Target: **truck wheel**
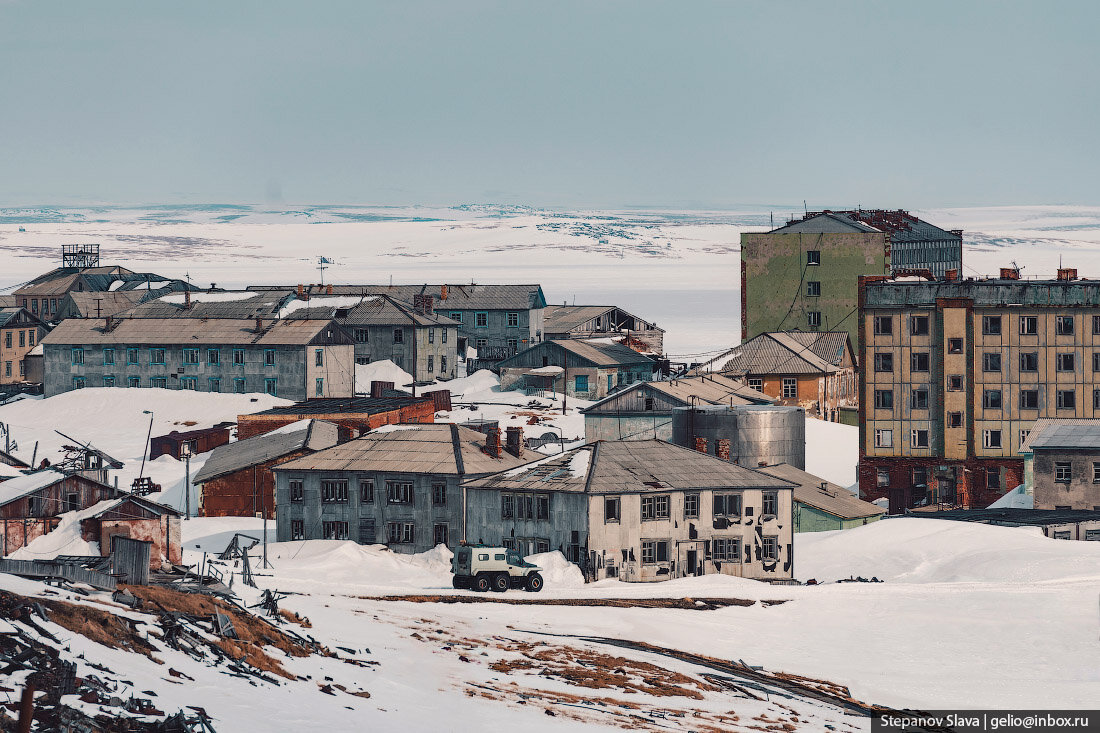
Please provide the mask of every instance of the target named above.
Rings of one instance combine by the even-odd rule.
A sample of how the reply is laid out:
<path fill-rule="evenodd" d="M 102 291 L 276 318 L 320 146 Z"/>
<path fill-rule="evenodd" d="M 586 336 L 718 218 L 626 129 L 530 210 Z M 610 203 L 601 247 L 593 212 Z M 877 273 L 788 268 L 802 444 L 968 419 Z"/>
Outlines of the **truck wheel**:
<path fill-rule="evenodd" d="M 476 592 L 486 592 L 490 590 L 491 584 L 490 577 L 484 574 L 480 574 L 474 579 L 472 587 Z"/>
<path fill-rule="evenodd" d="M 510 586 L 510 580 L 508 575 L 504 573 L 500 573 L 493 578 L 492 585 L 492 590 L 498 592 L 504 592 L 508 590 Z"/>
<path fill-rule="evenodd" d="M 538 572 L 532 573 L 527 577 L 526 584 L 526 590 L 530 592 L 539 592 L 543 586 L 543 578 Z"/>

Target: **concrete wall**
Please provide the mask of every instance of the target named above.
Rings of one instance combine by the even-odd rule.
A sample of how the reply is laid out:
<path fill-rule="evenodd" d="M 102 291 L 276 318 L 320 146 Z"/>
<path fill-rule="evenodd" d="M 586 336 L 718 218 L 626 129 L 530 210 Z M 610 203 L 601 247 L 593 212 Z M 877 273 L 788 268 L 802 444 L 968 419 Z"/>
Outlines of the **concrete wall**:
<path fill-rule="evenodd" d="M 72 349 L 77 345 L 45 344 L 44 349 L 44 393 L 47 397 L 74 389 L 74 378 L 83 378 L 87 387 L 105 387 L 104 377 L 114 377 L 114 387 L 127 388 L 130 376 L 140 378 L 140 387 L 152 387 L 154 378 L 164 378 L 167 389 L 181 389 L 185 378 L 194 378 L 196 391 L 212 391 L 212 379 L 218 379 L 221 392 L 265 392 L 266 379 L 275 378 L 278 397 L 299 401 L 315 396 L 315 381 L 306 381 L 313 372 L 316 347 L 325 351 L 325 366 L 320 373 L 326 375 L 326 396 L 349 397 L 354 395 L 353 345 L 311 346 L 277 346 L 232 344 L 188 346 L 199 350 L 199 364 L 184 364 L 184 345 L 164 345 L 165 364 L 151 364 L 151 346 L 138 346 L 138 364 L 128 364 L 128 349 L 134 344 L 118 344 L 84 346 L 84 364 L 73 364 Z M 263 353 L 268 349 L 275 349 L 275 366 L 265 366 Z M 219 349 L 219 364 L 210 364 L 208 353 L 211 348 Z M 104 364 L 104 350 L 114 348 L 114 364 Z M 244 351 L 244 364 L 234 364 L 234 350 Z M 243 379 L 243 389 L 237 390 L 237 379 Z"/>
<path fill-rule="evenodd" d="M 506 348 L 510 340 L 517 341 L 517 350 L 521 351 L 543 340 L 543 316 L 544 312 L 543 308 L 511 310 L 507 309 L 487 310 L 450 308 L 446 301 L 436 301 L 435 306 L 436 314 L 458 321 L 462 324 L 458 329 L 457 337 L 465 339 L 467 346 L 476 347 L 477 339 L 485 339 L 489 348 Z M 475 319 L 478 312 L 487 312 L 487 327 L 475 327 Z M 507 325 L 508 313 L 518 313 L 518 326 Z"/>
<path fill-rule="evenodd" d="M 579 493 L 555 492 L 505 492 L 487 489 L 466 489 L 466 536 L 468 541 L 492 544 L 507 544 L 512 538 L 535 539 L 545 540 L 549 550 L 560 550 L 584 570 L 588 538 L 587 497 Z M 502 518 L 502 494 L 517 495 L 521 493 L 535 495 L 542 494 L 549 497 L 549 518 L 545 520 L 508 519 Z M 577 541 L 578 553 L 573 555 L 574 537 Z M 521 552 L 528 552 L 529 548 L 521 547 Z"/>
<path fill-rule="evenodd" d="M 821 312 L 820 330 L 847 330 L 856 344 L 857 324 L 854 312 L 857 305 L 857 275 L 884 275 L 889 269 L 884 233 L 744 233 L 741 237 L 743 328 L 742 341 L 769 331 L 794 330 L 811 330 L 807 312 Z M 820 251 L 820 265 L 806 265 L 806 253 L 811 250 Z M 821 296 L 808 296 L 806 282 L 821 282 Z"/>
<path fill-rule="evenodd" d="M 793 577 L 792 491 L 778 490 L 778 514 L 761 523 L 762 490 L 725 490 L 716 493 L 741 493 L 743 512 L 741 522 L 732 522 L 723 527 L 713 519 L 713 490 L 667 492 L 670 498 L 670 515 L 667 520 L 641 521 L 641 498 L 658 492 L 620 495 L 620 521 L 605 521 L 605 495 L 591 495 L 589 505 L 589 550 L 597 556 L 596 578 L 609 577 L 608 566 L 615 568 L 617 576 L 624 580 L 645 582 L 701 574 L 720 573 L 765 580 L 785 580 Z M 710 551 L 715 538 L 737 540 L 743 548 L 741 562 L 716 562 Z M 641 542 L 645 540 L 665 540 L 670 543 L 669 562 L 651 564 L 643 563 Z M 779 562 L 764 562 L 759 554 L 763 536 L 778 537 Z M 699 494 L 699 518 L 685 518 L 685 494 Z M 695 566 L 688 564 L 691 551 L 695 556 Z M 628 559 L 622 560 L 624 549 Z"/>
<path fill-rule="evenodd" d="M 329 345 L 327 346 L 311 346 L 305 348 L 306 362 L 305 388 L 308 398 L 348 397 L 355 394 L 354 353 L 354 345 Z M 317 351 L 321 354 L 321 365 L 317 364 Z M 317 389 L 317 379 L 321 379 L 321 390 Z"/>
<path fill-rule="evenodd" d="M 447 525 L 447 544 L 453 548 L 461 539 L 462 515 L 462 498 L 457 475 L 448 475 L 371 472 L 345 472 L 289 471 L 276 469 L 275 474 L 277 513 L 277 537 L 280 542 L 292 540 L 292 521 L 303 521 L 304 539 L 323 539 L 323 521 L 348 522 L 348 539 L 365 544 L 387 544 L 387 522 L 412 522 L 414 526 L 414 542 L 388 545 L 396 552 L 417 553 L 426 551 L 435 546 L 434 533 L 435 525 Z M 348 501 L 344 503 L 321 502 L 321 481 L 345 478 L 348 482 Z M 387 481 L 411 482 L 414 487 L 414 504 L 387 504 Z M 303 480 L 305 497 L 299 502 L 290 501 L 289 484 L 290 479 Z M 437 483 L 446 483 L 446 504 L 438 506 L 432 504 L 432 486 Z M 374 480 L 374 501 L 369 503 L 361 501 L 360 480 Z M 374 520 L 373 532 L 368 531 L 364 520 Z"/>
<path fill-rule="evenodd" d="M 345 327 L 355 339 L 355 363 L 369 363 L 382 360 L 392 361 L 419 381 L 428 381 L 438 378 L 452 378 L 456 376 L 457 347 L 459 332 L 455 327 L 414 327 L 410 325 L 401 327 L 403 334 L 401 343 L 394 343 L 394 330 L 400 327 L 389 325 L 374 325 L 366 326 L 349 323 Z M 428 370 L 428 356 L 432 357 L 432 370 Z M 366 341 L 361 339 L 366 331 Z"/>
<path fill-rule="evenodd" d="M 1100 465 L 1100 452 L 1079 450 L 1035 450 L 1033 456 L 1033 472 L 1035 509 L 1048 509 L 1065 508 L 1087 510 L 1100 510 L 1100 483 L 1094 483 L 1094 465 Z M 1070 462 L 1071 478 L 1070 483 L 1056 483 L 1055 478 L 1055 465 L 1059 462 Z"/>
<path fill-rule="evenodd" d="M 7 555 L 17 550 L 56 528 L 60 522 L 58 518 L 50 517 L 38 518 L 0 519 L 0 554 Z"/>
<path fill-rule="evenodd" d="M 654 412 L 641 415 L 585 414 L 585 442 L 591 442 L 597 440 L 643 440 L 656 439 L 672 441 L 672 412 Z"/>
<path fill-rule="evenodd" d="M 101 554 L 106 557 L 110 555 L 113 536 L 117 535 L 133 539 L 151 542 L 150 563 L 151 569 L 158 570 L 168 563 L 182 564 L 182 550 L 180 542 L 180 517 L 165 515 L 161 517 L 146 519 L 116 520 L 105 520 L 97 523 L 96 537 L 88 538 L 99 542 Z"/>

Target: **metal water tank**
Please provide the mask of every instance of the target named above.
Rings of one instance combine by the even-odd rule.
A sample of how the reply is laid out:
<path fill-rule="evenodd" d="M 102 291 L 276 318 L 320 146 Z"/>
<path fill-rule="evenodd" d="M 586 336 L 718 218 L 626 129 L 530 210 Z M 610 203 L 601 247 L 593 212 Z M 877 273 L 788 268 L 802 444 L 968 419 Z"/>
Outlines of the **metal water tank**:
<path fill-rule="evenodd" d="M 691 449 L 696 449 L 696 438 L 706 439 L 706 452 L 711 455 L 717 455 L 719 439 L 730 440 L 730 460 L 746 467 L 754 468 L 762 464 L 786 463 L 805 470 L 805 411 L 800 407 L 765 405 L 721 406 L 716 404 L 673 409 L 672 442 Z"/>

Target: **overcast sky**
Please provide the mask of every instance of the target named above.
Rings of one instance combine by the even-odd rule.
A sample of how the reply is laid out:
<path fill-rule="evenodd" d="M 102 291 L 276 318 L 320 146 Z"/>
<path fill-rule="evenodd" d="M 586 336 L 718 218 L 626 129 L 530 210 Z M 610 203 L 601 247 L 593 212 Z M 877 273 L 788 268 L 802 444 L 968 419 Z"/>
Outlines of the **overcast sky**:
<path fill-rule="evenodd" d="M 197 2 L 0 0 L 0 205 L 188 202 L 410 204 L 493 202 L 572 207 L 652 206 L 730 208 L 745 204 L 919 207 L 984 204 L 1097 203 L 1100 117 L 1100 4 L 1093 2 L 899 2 L 710 2 L 457 0 Z"/>

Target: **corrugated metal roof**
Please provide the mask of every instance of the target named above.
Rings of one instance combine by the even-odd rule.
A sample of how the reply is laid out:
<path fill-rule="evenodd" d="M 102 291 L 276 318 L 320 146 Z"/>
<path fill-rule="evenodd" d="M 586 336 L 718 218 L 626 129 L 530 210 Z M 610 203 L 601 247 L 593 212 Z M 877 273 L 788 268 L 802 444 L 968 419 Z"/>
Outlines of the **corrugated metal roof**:
<path fill-rule="evenodd" d="M 615 343 L 605 343 L 593 341 L 571 339 L 569 340 L 554 340 L 548 343 L 555 344 L 577 356 L 588 361 L 597 366 L 607 366 L 635 364 L 655 361 L 651 358 L 623 345 Z"/>
<path fill-rule="evenodd" d="M 461 310 L 522 310 L 545 307 L 546 302 L 539 284 L 426 284 L 420 285 L 332 285 L 332 295 L 375 294 L 387 295 L 407 303 L 412 303 L 415 295 L 429 295 L 434 298 L 436 311 L 445 312 L 450 309 Z M 249 289 L 284 289 L 295 290 L 296 286 L 254 286 Z M 322 291 L 322 286 L 313 286 L 313 292 Z M 442 297 L 445 286 L 447 298 Z M 326 293 L 329 286 L 323 286 Z"/>
<path fill-rule="evenodd" d="M 314 420 L 304 420 L 274 431 L 216 447 L 206 462 L 192 480 L 192 484 L 199 484 L 253 466 L 259 465 L 305 448 L 318 450 L 335 445 L 338 438 L 338 428 L 335 424 Z"/>
<path fill-rule="evenodd" d="M 327 329 L 332 328 L 344 334 L 343 329 L 332 321 L 306 320 L 282 320 L 264 324 L 261 334 L 255 332 L 255 321 L 234 319 L 170 318 L 120 318 L 109 332 L 105 330 L 104 321 L 99 319 L 65 319 L 41 341 L 49 345 L 113 344 L 122 343 L 135 345 L 156 344 L 204 345 L 209 344 L 306 345 Z"/>
<path fill-rule="evenodd" d="M 544 311 L 544 333 L 565 333 L 581 326 L 594 319 L 598 318 L 611 311 L 618 311 L 627 317 L 633 319 L 648 330 L 663 331 L 652 324 L 616 306 L 570 305 L 547 305 Z"/>
<path fill-rule="evenodd" d="M 826 513 L 845 519 L 855 519 L 885 514 L 886 510 L 874 504 L 861 500 L 845 488 L 826 481 L 819 477 L 785 463 L 756 469 L 759 471 L 794 484 L 794 501 L 811 506 Z M 824 483 L 825 489 L 821 490 Z"/>
<path fill-rule="evenodd" d="M 113 316 L 133 308 L 139 304 L 148 295 L 145 291 L 83 292 L 74 291 L 67 294 L 80 317 L 91 318 Z"/>
<path fill-rule="evenodd" d="M 843 362 L 848 342 L 848 332 L 808 332 L 792 331 L 760 334 L 712 361 L 712 370 L 738 375 L 749 374 L 802 374 L 835 372 Z"/>
<path fill-rule="evenodd" d="M 385 471 L 405 473 L 453 475 L 483 475 L 524 465 L 540 455 L 527 453 L 522 459 L 504 451 L 501 458 L 494 458 L 484 451 L 486 435 L 457 425 L 436 423 L 432 424 L 402 425 L 385 432 L 372 432 L 353 440 L 279 466 L 279 470 L 366 471 Z M 461 455 L 461 468 L 455 455 Z"/>
<path fill-rule="evenodd" d="M 241 293 L 246 297 L 236 300 L 217 300 L 212 297 L 227 294 L 223 292 L 212 293 L 209 301 L 203 299 L 203 292 L 193 293 L 190 308 L 183 303 L 165 301 L 163 297 L 143 303 L 126 313 L 125 317 L 166 319 L 171 318 L 189 319 L 235 319 L 244 320 L 259 317 L 266 319 L 275 319 L 283 302 L 293 296 L 291 292 L 266 291 Z M 140 293 L 141 291 L 116 293 L 123 296 Z"/>
<path fill-rule="evenodd" d="M 465 487 L 509 490 L 548 491 L 599 494 L 644 493 L 678 490 L 721 488 L 743 489 L 747 488 L 792 489 L 792 483 L 702 453 L 659 440 L 635 441 L 597 441 L 523 467 L 464 482 Z"/>
<path fill-rule="evenodd" d="M 766 404 L 775 403 L 774 399 L 744 384 L 738 379 L 733 379 L 725 375 L 716 373 L 693 377 L 664 381 L 637 382 L 604 398 L 581 410 L 582 413 L 599 412 L 598 407 L 633 391 L 643 391 L 652 390 L 666 395 L 680 402 L 682 406 L 690 406 L 693 397 L 699 403 L 727 405 Z"/>
<path fill-rule="evenodd" d="M 452 326 L 460 326 L 460 323 L 439 314 L 427 315 L 416 312 L 411 306 L 384 295 L 369 296 L 362 302 L 351 307 L 325 304 L 326 296 L 314 296 L 308 302 L 308 307 L 300 308 L 288 317 L 293 318 L 336 318 L 341 323 L 350 327 L 376 325 Z"/>
<path fill-rule="evenodd" d="M 1045 418 L 1035 421 L 1027 438 L 1021 446 L 1018 452 L 1022 454 L 1032 452 L 1036 449 L 1074 449 L 1078 450 L 1091 449 L 1100 450 L 1100 419 L 1074 418 Z"/>

